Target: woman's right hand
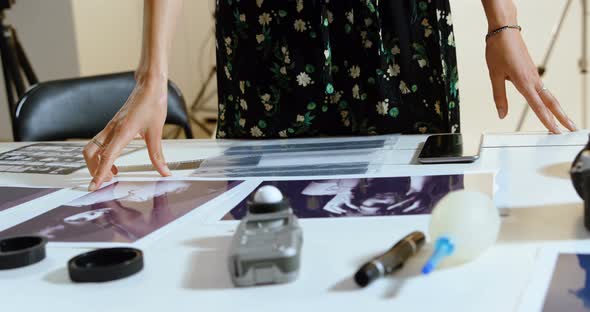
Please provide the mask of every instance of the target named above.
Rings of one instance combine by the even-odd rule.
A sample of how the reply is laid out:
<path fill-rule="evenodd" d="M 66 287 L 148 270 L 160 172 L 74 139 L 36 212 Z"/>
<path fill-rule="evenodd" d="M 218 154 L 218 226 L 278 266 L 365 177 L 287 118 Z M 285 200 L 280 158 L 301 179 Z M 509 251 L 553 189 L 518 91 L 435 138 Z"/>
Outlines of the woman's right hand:
<path fill-rule="evenodd" d="M 506 92 L 506 81 L 510 81 L 523 96 L 544 126 L 553 133 L 558 134 L 561 132 L 555 118 L 570 131 L 577 131 L 576 127 L 572 120 L 566 115 L 559 102 L 543 84 L 536 66 L 531 57 L 519 30 L 511 29 L 504 29 L 486 38 L 486 57 L 493 94 L 499 118 L 504 119 L 508 112 L 508 102 Z M 518 26 L 516 6 L 512 0 L 482 0 L 488 23 L 488 34 L 506 26 Z"/>
<path fill-rule="evenodd" d="M 93 178 L 88 188 L 90 192 L 98 189 L 103 183 L 111 180 L 118 172 L 114 162 L 120 155 L 124 147 L 138 135 L 145 140 L 151 162 L 158 172 L 163 176 L 170 176 L 171 174 L 164 159 L 161 143 L 162 132 L 167 112 L 167 79 L 162 77 L 147 79 L 138 77 L 136 86 L 124 105 L 101 132 L 94 137 L 85 147 L 83 152 L 89 171 Z M 100 142 L 104 146 L 101 147 L 93 141 Z"/>

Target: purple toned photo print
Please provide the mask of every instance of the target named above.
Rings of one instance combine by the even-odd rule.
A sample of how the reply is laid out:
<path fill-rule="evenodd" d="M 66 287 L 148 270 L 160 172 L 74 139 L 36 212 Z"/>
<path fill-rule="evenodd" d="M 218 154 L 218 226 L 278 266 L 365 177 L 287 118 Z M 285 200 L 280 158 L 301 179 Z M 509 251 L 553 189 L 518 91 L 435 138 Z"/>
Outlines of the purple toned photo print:
<path fill-rule="evenodd" d="M 118 182 L 82 197 L 66 205 L 63 205 L 0 233 L 0 237 L 36 234 L 46 236 L 51 242 L 79 242 L 128 243 L 134 242 L 159 229 L 222 194 L 240 183 L 236 181 L 168 181 Z"/>
<path fill-rule="evenodd" d="M 294 212 L 299 218 L 314 218 L 399 215 L 429 214 L 437 202 L 449 192 L 464 188 L 464 175 L 443 175 L 435 176 L 396 177 L 374 178 L 338 179 L 287 181 L 265 181 L 261 185 L 275 185 L 290 202 Z M 246 199 L 224 216 L 222 220 L 231 220 L 242 219 L 247 212 Z"/>
<path fill-rule="evenodd" d="M 56 188 L 40 188 L 20 187 L 0 186 L 0 211 L 1 211 L 17 206 L 26 202 L 31 201 L 59 190 L 61 189 Z"/>
<path fill-rule="evenodd" d="M 590 254 L 559 254 L 543 308 L 543 312 L 580 311 L 590 311 Z"/>

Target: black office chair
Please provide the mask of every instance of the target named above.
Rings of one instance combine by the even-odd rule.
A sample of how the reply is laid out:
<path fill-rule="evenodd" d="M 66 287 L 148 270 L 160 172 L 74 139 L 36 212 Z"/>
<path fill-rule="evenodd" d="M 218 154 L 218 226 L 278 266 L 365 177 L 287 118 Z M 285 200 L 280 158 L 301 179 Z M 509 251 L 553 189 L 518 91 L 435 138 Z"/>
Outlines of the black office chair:
<path fill-rule="evenodd" d="M 120 73 L 43 82 L 37 84 L 27 91 L 17 104 L 13 123 L 14 137 L 15 141 L 59 141 L 73 138 L 82 139 L 88 139 L 93 137 L 102 130 L 125 102 L 135 86 L 135 81 L 133 72 Z M 193 138 L 184 99 L 178 87 L 174 83 L 168 82 L 168 109 L 166 123 L 179 126 L 184 130 L 186 138 Z"/>

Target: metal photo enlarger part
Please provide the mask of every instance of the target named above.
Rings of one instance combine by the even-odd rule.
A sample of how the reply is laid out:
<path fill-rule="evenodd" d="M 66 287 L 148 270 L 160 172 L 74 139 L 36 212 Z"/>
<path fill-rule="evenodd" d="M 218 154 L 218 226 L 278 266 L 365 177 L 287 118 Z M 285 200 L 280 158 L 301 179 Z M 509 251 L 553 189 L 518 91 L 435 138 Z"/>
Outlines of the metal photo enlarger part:
<path fill-rule="evenodd" d="M 189 109 L 189 116 L 192 122 L 196 124 L 208 137 L 212 137 L 215 131 L 210 128 L 215 129 L 217 121 L 217 109 L 212 109 L 205 107 L 205 104 L 217 95 L 216 91 L 208 92 L 207 91 L 214 81 L 217 74 L 217 66 L 213 64 L 198 91 L 195 99 Z M 206 41 L 201 45 L 200 50 L 205 51 L 210 42 L 215 42 L 216 35 L 215 26 L 217 16 L 215 8 L 212 13 L 213 26 L 210 31 Z M 211 2 L 213 7 L 216 8 L 215 2 Z"/>

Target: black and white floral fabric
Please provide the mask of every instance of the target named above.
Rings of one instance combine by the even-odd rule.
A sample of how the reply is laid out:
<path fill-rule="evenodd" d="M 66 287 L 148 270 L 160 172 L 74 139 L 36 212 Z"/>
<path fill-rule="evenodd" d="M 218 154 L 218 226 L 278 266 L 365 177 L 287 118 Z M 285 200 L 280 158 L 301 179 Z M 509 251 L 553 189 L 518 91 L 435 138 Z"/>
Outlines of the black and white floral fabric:
<path fill-rule="evenodd" d="M 266 138 L 341 135 L 361 135 L 397 133 L 459 132 L 459 106 L 458 79 L 452 19 L 448 0 L 218 0 L 216 25 L 219 107 L 218 138 Z"/>

